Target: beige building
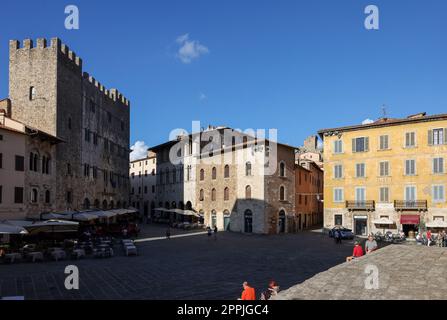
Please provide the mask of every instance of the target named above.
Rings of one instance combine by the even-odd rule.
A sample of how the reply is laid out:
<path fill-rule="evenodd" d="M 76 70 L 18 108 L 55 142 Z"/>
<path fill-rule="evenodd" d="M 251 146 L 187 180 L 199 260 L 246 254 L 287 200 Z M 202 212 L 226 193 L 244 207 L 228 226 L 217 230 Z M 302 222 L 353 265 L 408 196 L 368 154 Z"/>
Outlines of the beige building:
<path fill-rule="evenodd" d="M 157 155 L 157 186 L 156 207 L 192 209 L 203 216 L 205 225 L 216 226 L 221 230 L 229 230 L 237 232 L 272 234 L 290 231 L 294 217 L 295 196 L 294 189 L 295 178 L 294 171 L 296 148 L 262 139 L 257 140 L 250 135 L 244 134 L 227 127 L 210 127 L 197 134 L 180 137 L 176 140 L 151 148 Z M 169 158 L 169 154 L 176 155 L 176 159 Z"/>
<path fill-rule="evenodd" d="M 40 213 L 55 210 L 54 199 L 56 192 L 55 160 L 55 146 L 63 141 L 47 133 L 28 126 L 9 117 L 10 101 L 7 99 L 0 102 L 0 220 L 12 219 L 39 218 Z"/>
<path fill-rule="evenodd" d="M 445 166 L 447 154 L 447 114 L 431 115 L 421 113 L 398 119 L 382 118 L 370 124 L 357 125 L 320 130 L 319 134 L 324 140 L 324 158 L 325 162 L 324 179 L 324 224 L 328 229 L 338 224 L 353 229 L 356 234 L 363 235 L 390 230 L 395 233 L 401 230 L 410 235 L 417 229 L 447 227 L 446 187 L 447 183 Z"/>
<path fill-rule="evenodd" d="M 130 202 L 131 206 L 138 209 L 140 213 L 148 217 L 155 207 L 156 183 L 156 167 L 157 165 L 155 153 L 149 151 L 145 158 L 135 160 L 130 162 L 129 174 L 130 176 Z"/>

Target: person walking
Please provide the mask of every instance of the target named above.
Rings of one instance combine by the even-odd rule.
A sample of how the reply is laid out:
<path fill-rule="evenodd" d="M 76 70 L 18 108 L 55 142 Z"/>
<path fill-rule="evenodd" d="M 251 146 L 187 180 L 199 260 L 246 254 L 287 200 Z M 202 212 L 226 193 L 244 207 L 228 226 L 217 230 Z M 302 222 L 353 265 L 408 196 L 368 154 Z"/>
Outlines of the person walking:
<path fill-rule="evenodd" d="M 341 235 L 341 231 L 337 229 L 334 234 L 335 242 L 337 244 L 341 244 L 342 242 Z"/>
<path fill-rule="evenodd" d="M 242 283 L 243 288 L 243 292 L 242 292 L 240 300 L 256 300 L 255 289 L 249 286 L 248 282 L 246 281 Z"/>
<path fill-rule="evenodd" d="M 212 234 L 212 231 L 209 225 L 206 230 L 207 230 L 207 235 L 209 240 Z"/>
<path fill-rule="evenodd" d="M 277 295 L 279 291 L 279 287 L 275 281 L 273 280 L 271 280 L 267 289 L 267 290 L 262 293 L 261 296 L 260 300 L 270 300 L 272 296 L 273 297 Z"/>
<path fill-rule="evenodd" d="M 373 251 L 377 250 L 378 246 L 376 241 L 372 235 L 370 235 L 369 234 L 368 239 L 365 243 L 365 250 L 366 254 L 372 253 Z"/>
<path fill-rule="evenodd" d="M 430 230 L 429 229 L 426 233 L 427 241 L 427 246 L 431 246 L 430 245 L 432 241 L 432 235 Z"/>
<path fill-rule="evenodd" d="M 214 233 L 214 239 L 216 242 L 217 238 L 217 234 L 218 230 L 217 226 L 214 226 L 214 231 L 213 229 Z"/>
<path fill-rule="evenodd" d="M 166 230 L 166 239 L 170 239 L 171 233 L 170 226 L 168 226 Z"/>
<path fill-rule="evenodd" d="M 352 261 L 353 259 L 358 258 L 364 255 L 364 254 L 363 250 L 358 241 L 355 241 L 355 246 L 354 244 L 353 252 L 352 256 L 347 257 L 346 260 L 348 262 Z"/>

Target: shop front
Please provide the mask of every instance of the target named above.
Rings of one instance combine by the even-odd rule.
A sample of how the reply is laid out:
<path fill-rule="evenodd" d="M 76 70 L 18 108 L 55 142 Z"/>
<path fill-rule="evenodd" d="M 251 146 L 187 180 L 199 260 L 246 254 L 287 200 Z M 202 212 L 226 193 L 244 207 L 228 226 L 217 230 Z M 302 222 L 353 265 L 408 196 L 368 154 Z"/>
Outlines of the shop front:
<path fill-rule="evenodd" d="M 417 232 L 419 227 L 420 221 L 420 215 L 418 214 L 402 214 L 400 220 L 400 222 L 402 226 L 402 230 L 405 234 L 407 237 L 412 238 L 414 237 L 415 232 Z"/>
<path fill-rule="evenodd" d="M 354 220 L 354 234 L 360 236 L 366 236 L 368 233 L 368 229 L 367 225 L 368 220 L 368 216 L 364 215 L 353 216 Z"/>

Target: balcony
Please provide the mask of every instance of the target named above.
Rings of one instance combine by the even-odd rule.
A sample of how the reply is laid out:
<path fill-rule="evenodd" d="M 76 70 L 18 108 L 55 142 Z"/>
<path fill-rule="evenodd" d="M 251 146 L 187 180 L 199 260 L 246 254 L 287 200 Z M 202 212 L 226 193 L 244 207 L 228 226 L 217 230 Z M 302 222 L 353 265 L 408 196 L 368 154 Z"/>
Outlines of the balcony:
<path fill-rule="evenodd" d="M 361 210 L 368 211 L 374 211 L 375 209 L 375 202 L 374 200 L 358 201 L 348 201 L 350 200 L 346 201 L 346 207 L 348 210 L 349 211 L 357 211 Z"/>
<path fill-rule="evenodd" d="M 395 200 L 394 203 L 394 207 L 396 211 L 427 211 L 427 200 Z"/>

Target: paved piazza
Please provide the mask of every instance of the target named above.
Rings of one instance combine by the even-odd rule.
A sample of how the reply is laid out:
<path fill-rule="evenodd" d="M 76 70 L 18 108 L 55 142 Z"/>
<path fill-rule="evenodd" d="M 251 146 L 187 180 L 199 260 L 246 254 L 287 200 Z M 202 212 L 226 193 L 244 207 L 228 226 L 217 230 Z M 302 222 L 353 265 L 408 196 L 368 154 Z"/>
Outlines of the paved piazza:
<path fill-rule="evenodd" d="M 280 293 L 277 298 L 284 299 L 311 299 L 382 300 L 397 300 L 426 299 L 430 300 L 441 299 L 447 299 L 447 248 L 430 247 L 414 245 L 390 245 L 372 254 L 353 261 L 349 263 L 344 263 L 319 274 L 304 282 Z M 368 276 L 365 272 L 366 265 L 376 265 L 378 272 L 378 289 L 365 289 L 365 280 Z"/>
<path fill-rule="evenodd" d="M 346 256 L 352 252 L 352 241 L 346 241 L 341 245 L 336 245 L 327 235 L 311 232 L 273 236 L 249 235 L 221 232 L 216 242 L 203 234 L 176 238 L 169 240 L 144 241 L 137 244 L 140 254 L 136 257 L 125 257 L 119 249 L 115 257 L 107 259 L 88 258 L 77 261 L 68 260 L 57 262 L 21 263 L 10 265 L 0 265 L 0 296 L 11 296 L 24 295 L 26 299 L 227 299 L 231 300 L 239 297 L 243 280 L 248 280 L 257 290 L 257 297 L 264 290 L 269 279 L 274 278 L 284 290 L 344 261 Z M 69 263 L 79 267 L 80 275 L 80 290 L 65 290 L 64 283 L 65 277 L 64 270 Z M 165 228 L 154 226 L 144 226 L 143 237 L 155 237 L 164 235 Z M 173 229 L 173 235 L 180 233 Z"/>

